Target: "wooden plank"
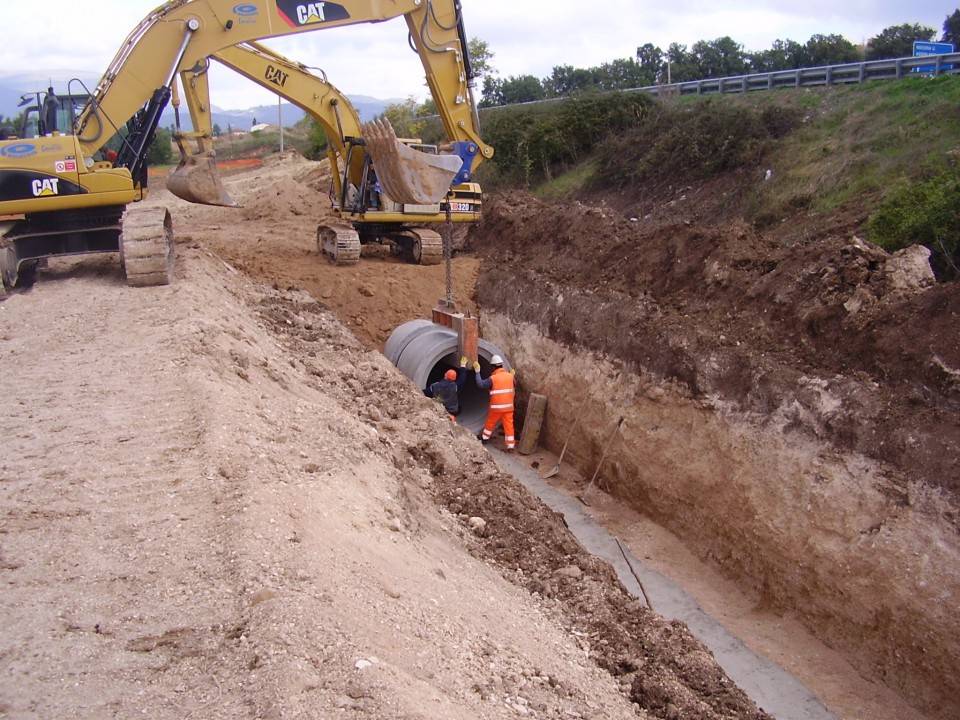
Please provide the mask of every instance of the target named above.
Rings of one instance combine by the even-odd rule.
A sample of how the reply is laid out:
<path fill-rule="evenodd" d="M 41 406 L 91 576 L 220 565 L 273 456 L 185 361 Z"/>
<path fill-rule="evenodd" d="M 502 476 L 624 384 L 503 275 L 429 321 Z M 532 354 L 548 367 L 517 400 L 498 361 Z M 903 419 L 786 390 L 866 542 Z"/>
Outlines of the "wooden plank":
<path fill-rule="evenodd" d="M 517 449 L 520 454 L 528 455 L 532 453 L 537 446 L 546 408 L 547 398 L 543 395 L 531 393 L 527 406 L 523 427 Z"/>

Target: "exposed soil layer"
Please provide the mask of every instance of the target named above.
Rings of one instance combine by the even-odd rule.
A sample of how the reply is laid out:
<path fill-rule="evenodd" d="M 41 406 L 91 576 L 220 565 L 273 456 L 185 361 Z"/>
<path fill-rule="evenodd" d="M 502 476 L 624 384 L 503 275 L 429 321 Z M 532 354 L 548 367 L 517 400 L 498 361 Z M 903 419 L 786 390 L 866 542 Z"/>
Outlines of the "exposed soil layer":
<path fill-rule="evenodd" d="M 925 249 L 913 248 L 891 255 L 857 238 L 840 217 L 825 221 L 821 230 L 806 217 L 802 241 L 783 229 L 763 235 L 735 217 L 724 223 L 700 224 L 736 200 L 721 193 L 697 197 L 697 213 L 678 208 L 679 222 L 669 213 L 670 202 L 632 221 L 610 207 L 541 202 L 523 194 L 489 200 L 484 219 L 466 243 L 484 258 L 478 285 L 482 332 L 509 353 L 525 388 L 548 395 L 547 438 L 556 447 L 564 436 L 549 427 L 569 427 L 583 399 L 597 403 L 580 449 L 588 467 L 597 461 L 603 437 L 625 415 L 630 429 L 603 479 L 612 493 L 670 527 L 699 554 L 753 591 L 758 601 L 799 615 L 820 637 L 848 652 L 862 671 L 891 685 L 930 715 L 946 718 L 958 715 L 958 625 L 942 603 L 958 596 L 957 500 L 960 489 L 960 342 L 957 332 L 960 285 L 934 286 Z"/>

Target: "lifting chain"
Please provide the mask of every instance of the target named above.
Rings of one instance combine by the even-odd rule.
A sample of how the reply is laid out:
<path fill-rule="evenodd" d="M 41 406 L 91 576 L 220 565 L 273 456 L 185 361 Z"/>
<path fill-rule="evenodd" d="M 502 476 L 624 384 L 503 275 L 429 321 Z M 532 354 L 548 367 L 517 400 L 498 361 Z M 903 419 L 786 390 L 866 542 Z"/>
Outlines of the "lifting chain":
<path fill-rule="evenodd" d="M 452 272 L 452 221 L 451 204 L 448 197 L 446 212 L 446 220 L 443 230 L 443 250 L 445 265 L 445 280 L 446 300 L 449 306 L 453 307 Z"/>

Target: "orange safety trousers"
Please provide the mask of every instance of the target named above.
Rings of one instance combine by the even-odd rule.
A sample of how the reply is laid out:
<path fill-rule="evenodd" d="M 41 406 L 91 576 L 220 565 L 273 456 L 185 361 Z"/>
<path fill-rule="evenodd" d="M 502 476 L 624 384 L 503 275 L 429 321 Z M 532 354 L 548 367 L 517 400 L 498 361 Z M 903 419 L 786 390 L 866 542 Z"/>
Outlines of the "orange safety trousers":
<path fill-rule="evenodd" d="M 497 425 L 502 421 L 507 450 L 515 449 L 514 418 L 514 375 L 499 368 L 490 376 L 493 385 L 490 391 L 490 406 L 482 436 L 484 441 L 490 440 Z"/>

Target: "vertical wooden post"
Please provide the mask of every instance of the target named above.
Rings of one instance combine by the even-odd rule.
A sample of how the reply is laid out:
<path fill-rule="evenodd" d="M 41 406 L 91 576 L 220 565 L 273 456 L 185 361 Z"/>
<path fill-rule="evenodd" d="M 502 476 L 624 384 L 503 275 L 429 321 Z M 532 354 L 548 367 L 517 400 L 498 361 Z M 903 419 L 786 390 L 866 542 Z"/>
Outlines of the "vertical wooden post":
<path fill-rule="evenodd" d="M 547 397 L 543 395 L 531 393 L 528 402 L 523 427 L 517 449 L 520 454 L 527 455 L 531 454 L 537 446 L 546 408 Z"/>
<path fill-rule="evenodd" d="M 458 339 L 458 353 L 460 357 L 465 356 L 471 364 L 478 360 L 478 339 L 479 331 L 478 318 L 467 315 L 458 314 L 453 317 L 453 328 L 456 330 Z"/>
<path fill-rule="evenodd" d="M 457 359 L 465 355 L 470 363 L 476 362 L 478 358 L 479 323 L 477 318 L 470 315 L 468 310 L 466 314 L 456 312 L 456 306 L 441 300 L 432 312 L 432 322 L 456 330 L 458 342 Z"/>

